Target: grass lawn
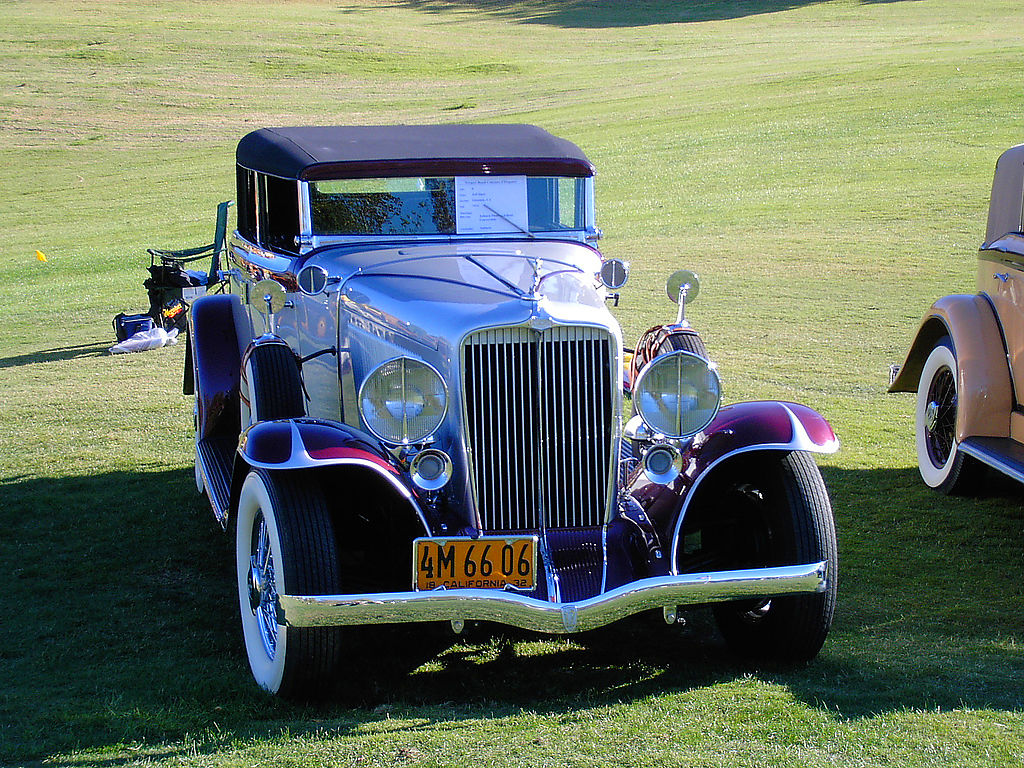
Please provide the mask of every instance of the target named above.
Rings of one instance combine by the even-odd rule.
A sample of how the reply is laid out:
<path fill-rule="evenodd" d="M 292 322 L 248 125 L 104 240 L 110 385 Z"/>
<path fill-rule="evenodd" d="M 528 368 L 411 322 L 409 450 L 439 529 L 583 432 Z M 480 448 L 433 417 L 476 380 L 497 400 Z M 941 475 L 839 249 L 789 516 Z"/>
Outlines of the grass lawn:
<path fill-rule="evenodd" d="M 450 0 L 228 1 L 8 0 L 0 10 L 0 562 L 5 577 L 0 606 L 0 765 L 118 766 L 617 765 L 744 766 L 1019 766 L 1024 760 L 1024 498 L 1016 485 L 995 482 L 983 498 L 951 499 L 927 491 L 916 474 L 911 397 L 885 394 L 888 364 L 900 361 L 924 310 L 942 294 L 972 291 L 995 158 L 1024 137 L 1021 97 L 1024 9 L 1017 0 L 516 2 Z M 184 345 L 136 355 L 108 357 L 114 314 L 145 309 L 146 246 L 187 247 L 211 240 L 215 203 L 233 196 L 233 147 L 243 133 L 265 124 L 533 122 L 579 143 L 598 167 L 598 215 L 604 253 L 632 261 L 633 274 L 617 313 L 629 338 L 675 314 L 662 289 L 667 273 L 684 266 L 702 274 L 702 295 L 688 312 L 720 366 L 728 400 L 767 398 L 803 401 L 827 414 L 844 446 L 821 462 L 834 504 L 840 540 L 840 607 L 820 658 L 803 668 L 750 668 L 731 658 L 701 611 L 673 629 L 643 617 L 571 641 L 480 630 L 453 643 L 441 633 L 404 627 L 325 705 L 302 707 L 268 699 L 251 684 L 237 628 L 227 546 L 192 485 L 191 401 L 179 394 Z"/>

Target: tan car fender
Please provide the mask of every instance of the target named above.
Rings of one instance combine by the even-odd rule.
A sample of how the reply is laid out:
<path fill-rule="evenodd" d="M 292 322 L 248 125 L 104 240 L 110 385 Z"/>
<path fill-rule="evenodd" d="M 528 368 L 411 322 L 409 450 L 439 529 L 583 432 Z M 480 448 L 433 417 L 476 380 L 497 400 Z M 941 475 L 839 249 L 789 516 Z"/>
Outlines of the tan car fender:
<path fill-rule="evenodd" d="M 961 442 L 968 436 L 1007 437 L 1010 433 L 1010 414 L 1013 408 L 1014 397 L 1003 335 L 991 303 L 982 295 L 948 295 L 936 301 L 926 313 L 905 361 L 890 388 L 889 392 L 916 392 L 924 363 L 937 342 L 944 336 L 951 337 L 957 361 L 958 393 L 957 440 Z"/>

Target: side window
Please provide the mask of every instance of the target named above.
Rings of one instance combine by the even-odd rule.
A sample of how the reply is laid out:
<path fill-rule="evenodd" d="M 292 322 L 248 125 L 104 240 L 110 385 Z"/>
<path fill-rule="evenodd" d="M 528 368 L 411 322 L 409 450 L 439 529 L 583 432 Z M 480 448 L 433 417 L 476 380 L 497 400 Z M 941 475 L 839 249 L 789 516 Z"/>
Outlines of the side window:
<path fill-rule="evenodd" d="M 256 213 L 256 193 L 255 172 L 236 165 L 236 202 L 237 228 L 240 235 L 253 242 L 257 240 L 256 224 L 257 220 Z"/>
<path fill-rule="evenodd" d="M 295 239 L 299 230 L 299 213 L 298 182 L 293 179 L 284 179 L 257 173 L 239 166 L 236 170 L 238 231 L 246 239 L 272 249 L 292 252 L 296 251 Z"/>
<path fill-rule="evenodd" d="M 257 227 L 260 243 L 270 248 L 292 252 L 296 250 L 295 238 L 298 233 L 299 220 L 298 199 L 298 181 L 286 179 L 257 173 Z"/>

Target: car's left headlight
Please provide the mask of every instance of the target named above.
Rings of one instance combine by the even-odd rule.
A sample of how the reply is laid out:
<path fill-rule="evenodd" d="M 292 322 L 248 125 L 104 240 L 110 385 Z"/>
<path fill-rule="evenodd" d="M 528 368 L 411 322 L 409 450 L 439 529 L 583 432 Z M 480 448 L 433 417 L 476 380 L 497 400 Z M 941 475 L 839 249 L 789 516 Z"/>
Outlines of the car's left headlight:
<path fill-rule="evenodd" d="M 395 444 L 409 444 L 419 442 L 430 436 L 440 425 L 447 409 L 447 388 L 440 374 L 427 363 L 408 357 L 400 357 L 382 363 L 366 378 L 359 391 L 359 407 L 364 423 L 373 434 L 384 441 Z"/>
<path fill-rule="evenodd" d="M 671 438 L 689 437 L 703 430 L 717 414 L 721 400 L 721 385 L 716 369 L 703 358 L 684 351 L 677 351 L 654 358 L 639 374 L 633 390 L 633 400 L 637 411 L 649 428 L 655 432 Z"/>

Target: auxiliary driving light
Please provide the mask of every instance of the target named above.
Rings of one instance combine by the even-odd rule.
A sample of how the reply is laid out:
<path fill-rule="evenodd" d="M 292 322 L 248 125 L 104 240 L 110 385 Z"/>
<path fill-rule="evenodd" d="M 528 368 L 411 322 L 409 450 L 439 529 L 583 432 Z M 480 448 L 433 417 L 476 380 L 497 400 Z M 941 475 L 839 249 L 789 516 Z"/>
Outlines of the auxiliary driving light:
<path fill-rule="evenodd" d="M 643 469 L 647 478 L 655 483 L 666 485 L 675 480 L 679 475 L 682 469 L 682 457 L 680 451 L 672 444 L 658 443 L 652 446 L 645 452 L 642 462 Z"/>
<path fill-rule="evenodd" d="M 410 476 L 417 487 L 427 491 L 439 490 L 448 482 L 452 474 L 452 459 L 444 452 L 438 449 L 428 448 L 421 451 L 414 456 L 410 464 Z"/>

